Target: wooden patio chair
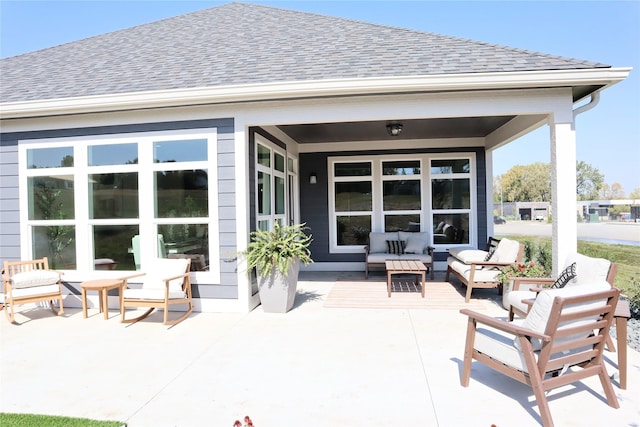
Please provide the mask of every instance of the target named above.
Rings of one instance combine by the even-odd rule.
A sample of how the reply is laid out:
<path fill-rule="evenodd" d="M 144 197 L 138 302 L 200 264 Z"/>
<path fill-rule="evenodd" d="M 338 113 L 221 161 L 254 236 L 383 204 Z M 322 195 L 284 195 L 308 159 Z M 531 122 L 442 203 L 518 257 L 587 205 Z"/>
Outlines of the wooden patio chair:
<path fill-rule="evenodd" d="M 598 375 L 609 405 L 617 409 L 619 405 L 603 360 L 604 345 L 609 332 L 620 290 L 601 282 L 580 287 L 544 290 L 540 293 L 527 317 L 513 322 L 509 322 L 464 309 L 459 312 L 469 317 L 461 380 L 461 386 L 468 387 L 473 359 L 503 374 L 532 387 L 544 427 L 554 426 L 547 399 L 547 391 L 562 386 L 576 382 L 588 377 Z"/>
<path fill-rule="evenodd" d="M 524 251 L 524 245 L 514 240 L 504 238 L 500 240 L 490 238 L 487 251 L 463 247 L 450 249 L 447 261 L 447 268 L 445 279 L 448 283 L 451 274 L 455 275 L 467 288 L 464 302 L 469 302 L 474 288 L 499 288 L 500 284 L 498 276 L 501 269 L 516 262 L 521 262 Z M 496 241 L 497 245 L 493 246 Z"/>
<path fill-rule="evenodd" d="M 148 266 L 149 273 L 143 273 L 123 278 L 123 286 L 120 297 L 121 323 L 128 323 L 136 322 L 145 318 L 156 308 L 164 309 L 164 325 L 175 325 L 188 317 L 193 310 L 192 295 L 190 276 L 191 258 L 178 259 L 158 258 Z M 187 311 L 176 319 L 169 320 L 169 310 L 171 306 L 187 304 Z M 125 319 L 126 309 L 133 307 L 148 307 L 147 311 L 137 317 L 129 319 Z M 130 288 L 128 281 L 136 277 L 142 277 L 142 286 L 138 288 Z"/>
<path fill-rule="evenodd" d="M 38 302 L 48 302 L 51 309 L 56 315 L 64 313 L 61 277 L 62 273 L 49 269 L 48 259 L 45 257 L 40 259 L 21 261 L 5 261 L 3 270 L 4 300 L 6 315 L 11 323 L 15 323 L 15 305 Z M 54 306 L 54 301 L 58 301 L 59 310 Z"/>

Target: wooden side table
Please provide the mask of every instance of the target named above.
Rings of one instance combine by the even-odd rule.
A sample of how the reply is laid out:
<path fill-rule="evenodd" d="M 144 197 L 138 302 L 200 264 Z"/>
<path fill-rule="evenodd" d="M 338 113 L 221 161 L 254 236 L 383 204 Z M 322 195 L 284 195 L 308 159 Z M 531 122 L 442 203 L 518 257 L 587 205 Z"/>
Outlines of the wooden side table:
<path fill-rule="evenodd" d="M 87 291 L 97 291 L 99 298 L 99 311 L 104 313 L 104 319 L 108 320 L 108 291 L 112 289 L 117 289 L 122 292 L 121 288 L 123 284 L 123 279 L 98 279 L 82 282 L 81 285 L 81 290 L 83 314 L 84 318 L 88 318 L 87 311 Z"/>

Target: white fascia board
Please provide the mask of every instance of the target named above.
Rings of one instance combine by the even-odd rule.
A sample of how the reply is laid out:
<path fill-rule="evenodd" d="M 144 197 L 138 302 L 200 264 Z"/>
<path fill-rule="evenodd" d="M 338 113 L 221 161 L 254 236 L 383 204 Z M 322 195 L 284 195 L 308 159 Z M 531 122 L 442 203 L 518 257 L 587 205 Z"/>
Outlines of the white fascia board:
<path fill-rule="evenodd" d="M 611 85 L 623 80 L 628 76 L 631 68 L 599 68 L 597 69 L 537 71 L 462 74 L 446 74 L 440 75 L 318 80 L 179 89 L 102 95 L 9 103 L 0 104 L 0 119 L 7 119 L 40 116 L 153 108 L 193 105 L 307 98 L 361 95 L 444 91 L 528 88 L 573 86 L 590 85 Z"/>

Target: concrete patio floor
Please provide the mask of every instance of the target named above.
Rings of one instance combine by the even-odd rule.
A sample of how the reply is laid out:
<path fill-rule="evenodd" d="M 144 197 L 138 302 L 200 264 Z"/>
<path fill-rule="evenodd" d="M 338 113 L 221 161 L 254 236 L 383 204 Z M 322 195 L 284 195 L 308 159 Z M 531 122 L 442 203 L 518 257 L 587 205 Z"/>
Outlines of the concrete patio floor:
<path fill-rule="evenodd" d="M 295 308 L 285 315 L 265 314 L 260 307 L 247 314 L 197 313 L 172 329 L 162 325 L 161 312 L 136 324 L 122 325 L 118 311 L 112 310 L 107 321 L 94 308 L 85 320 L 80 309 L 67 307 L 63 316 L 55 317 L 49 310 L 27 305 L 18 307 L 17 325 L 10 325 L 3 313 L 0 322 L 0 412 L 37 413 L 122 421 L 133 427 L 194 426 L 232 426 L 234 421 L 249 415 L 258 427 L 306 426 L 475 426 L 520 427 L 541 425 L 532 389 L 474 362 L 469 388 L 462 388 L 459 383 L 467 319 L 456 310 L 366 308 L 368 309 L 328 308 L 323 304 L 339 273 L 302 273 Z M 556 426 L 640 426 L 640 353 L 629 348 L 628 390 L 621 390 L 616 379 L 613 384 L 621 406 L 619 410 L 608 407 L 597 377 L 549 392 L 549 402 Z M 605 352 L 610 374 L 617 375 L 617 353 Z M 507 313 L 496 304 L 487 304 L 487 314 L 504 317 Z"/>

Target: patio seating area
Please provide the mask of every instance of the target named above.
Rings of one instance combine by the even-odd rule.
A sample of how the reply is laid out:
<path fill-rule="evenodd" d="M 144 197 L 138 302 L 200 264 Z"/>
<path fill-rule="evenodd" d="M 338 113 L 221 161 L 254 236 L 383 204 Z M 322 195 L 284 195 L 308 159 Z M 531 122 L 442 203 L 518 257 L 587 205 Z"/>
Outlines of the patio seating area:
<path fill-rule="evenodd" d="M 455 281 L 456 292 L 447 291 L 443 272 L 436 272 L 435 281 L 427 280 L 424 300 L 419 289 L 397 288 L 389 299 L 384 271 L 366 281 L 362 272 L 302 272 L 294 308 L 286 314 L 265 314 L 259 306 L 250 313 L 193 313 L 184 322 L 169 328 L 163 324 L 162 310 L 152 313 L 143 323 L 122 324 L 114 307 L 107 322 L 95 306 L 84 319 L 81 308 L 67 308 L 57 317 L 51 311 L 26 305 L 17 307 L 14 325 L 0 318 L 0 412 L 38 413 L 123 421 L 131 427 L 155 426 L 228 426 L 248 414 L 258 427 L 299 425 L 312 426 L 388 426 L 411 425 L 438 426 L 537 426 L 542 423 L 531 388 L 474 361 L 469 388 L 460 385 L 468 317 L 461 314 L 466 288 Z M 556 426 L 637 425 L 640 402 L 640 352 L 628 349 L 628 388 L 621 391 L 617 377 L 617 354 L 604 350 L 604 358 L 620 408 L 609 407 L 597 376 L 549 391 L 547 399 Z M 337 291 L 326 301 L 339 281 L 346 282 L 348 294 L 367 284 L 381 289 L 365 307 L 336 304 Z M 473 309 L 495 317 L 508 317 L 496 289 L 474 289 Z M 459 298 L 460 302 L 449 308 L 440 305 L 412 307 L 401 303 L 414 298 L 421 303 L 435 297 L 434 291 L 442 294 L 436 298 Z"/>

